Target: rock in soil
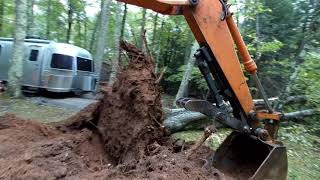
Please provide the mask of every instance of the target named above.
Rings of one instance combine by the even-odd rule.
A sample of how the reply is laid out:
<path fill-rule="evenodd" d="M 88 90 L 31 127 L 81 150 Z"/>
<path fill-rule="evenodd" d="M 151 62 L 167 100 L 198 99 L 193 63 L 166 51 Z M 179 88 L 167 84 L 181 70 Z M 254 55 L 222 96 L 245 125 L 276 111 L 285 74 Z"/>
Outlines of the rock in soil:
<path fill-rule="evenodd" d="M 43 124 L 30 120 L 17 118 L 13 115 L 8 114 L 0 118 L 0 179 L 111 179 L 170 179 L 174 180 L 197 179 L 225 179 L 224 175 L 213 168 L 203 168 L 207 163 L 204 159 L 213 154 L 209 148 L 203 146 L 188 159 L 186 153 L 190 145 L 175 143 L 168 137 L 166 137 L 162 125 L 162 115 L 159 86 L 155 83 L 156 77 L 153 72 L 154 65 L 151 59 L 147 57 L 133 46 L 122 42 L 122 47 L 127 53 L 131 60 L 128 67 L 118 75 L 118 80 L 112 87 L 104 88 L 105 94 L 101 104 L 90 106 L 65 122 L 53 125 Z"/>

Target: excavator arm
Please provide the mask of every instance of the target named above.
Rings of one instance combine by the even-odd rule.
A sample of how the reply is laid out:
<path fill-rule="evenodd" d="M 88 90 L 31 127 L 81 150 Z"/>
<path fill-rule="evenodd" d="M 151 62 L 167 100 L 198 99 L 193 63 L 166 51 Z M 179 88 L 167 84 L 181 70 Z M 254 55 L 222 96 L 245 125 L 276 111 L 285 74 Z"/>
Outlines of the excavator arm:
<path fill-rule="evenodd" d="M 243 166 L 242 162 L 238 161 L 232 165 L 227 166 L 222 162 L 228 162 L 233 158 L 233 154 L 239 154 L 243 151 L 241 159 L 245 156 L 251 156 L 247 153 L 262 153 L 263 149 L 269 149 L 269 153 L 265 153 L 263 158 L 257 164 L 254 171 L 250 174 L 251 179 L 255 179 L 262 176 L 271 179 L 286 179 L 286 148 L 277 142 L 276 137 L 281 114 L 272 109 L 257 75 L 257 67 L 250 55 L 229 10 L 229 6 L 225 0 L 119 0 L 119 1 L 145 8 L 164 14 L 171 15 L 179 15 L 184 16 L 188 24 L 200 46 L 195 54 L 196 62 L 208 85 L 210 90 L 214 97 L 214 102 L 210 102 L 185 98 L 179 100 L 177 103 L 189 110 L 197 111 L 214 118 L 220 122 L 236 130 L 222 145 L 217 151 L 215 165 L 224 171 L 227 171 L 238 166 Z M 242 62 L 242 65 L 255 81 L 260 94 L 265 101 L 266 109 L 258 112 L 256 109 L 239 60 L 238 54 Z M 233 117 L 230 117 L 225 102 L 229 102 L 232 108 Z M 268 162 L 276 154 L 273 152 L 278 152 L 275 159 L 281 159 L 281 162 Z M 230 143 L 240 145 L 231 149 L 224 146 L 230 146 Z M 249 136 L 254 138 L 252 145 L 249 143 L 252 138 L 248 138 Z M 226 154 L 225 158 L 220 154 Z"/>

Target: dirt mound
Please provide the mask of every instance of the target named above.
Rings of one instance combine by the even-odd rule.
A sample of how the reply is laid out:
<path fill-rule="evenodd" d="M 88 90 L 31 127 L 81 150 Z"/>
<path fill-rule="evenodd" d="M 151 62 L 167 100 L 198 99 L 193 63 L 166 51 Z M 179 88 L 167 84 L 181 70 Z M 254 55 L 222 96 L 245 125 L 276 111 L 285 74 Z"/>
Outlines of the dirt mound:
<path fill-rule="evenodd" d="M 118 75 L 118 80 L 112 88 L 104 88 L 105 93 L 101 103 L 93 104 L 62 123 L 47 125 L 28 120 L 20 119 L 12 115 L 7 115 L 0 118 L 0 179 L 179 179 L 224 179 L 223 175 L 212 168 L 203 168 L 207 165 L 206 158 L 213 153 L 207 147 L 202 147 L 190 157 L 185 154 L 189 146 L 182 143 L 177 143 L 166 137 L 162 125 L 162 109 L 160 101 L 160 91 L 153 71 L 154 65 L 151 59 L 147 57 L 133 46 L 126 43 L 121 43 L 123 48 L 131 60 L 129 66 Z"/>
<path fill-rule="evenodd" d="M 89 130 L 84 129 L 75 133 L 63 133 L 52 127 L 28 120 L 20 119 L 12 115 L 7 115 L 0 118 L 0 179 L 55 179 L 68 177 L 77 179 L 78 178 L 85 177 L 89 174 L 103 168 L 102 165 L 108 162 L 106 158 L 105 152 L 101 143 L 98 135 Z"/>
<path fill-rule="evenodd" d="M 207 169 L 203 168 L 205 161 L 204 159 L 212 153 L 208 148 L 203 147 L 188 160 L 184 152 L 180 152 L 172 143 L 168 143 L 163 147 L 156 142 L 147 146 L 147 150 L 145 156 L 139 160 L 135 160 L 114 166 L 108 158 L 101 140 L 97 132 L 93 132 L 85 128 L 77 131 L 73 130 L 64 133 L 51 126 L 45 125 L 28 120 L 20 119 L 12 115 L 7 115 L 0 118 L 0 179 L 101 179 L 214 179 L 221 175 L 214 169 Z M 188 149 L 187 145 L 184 149 Z"/>

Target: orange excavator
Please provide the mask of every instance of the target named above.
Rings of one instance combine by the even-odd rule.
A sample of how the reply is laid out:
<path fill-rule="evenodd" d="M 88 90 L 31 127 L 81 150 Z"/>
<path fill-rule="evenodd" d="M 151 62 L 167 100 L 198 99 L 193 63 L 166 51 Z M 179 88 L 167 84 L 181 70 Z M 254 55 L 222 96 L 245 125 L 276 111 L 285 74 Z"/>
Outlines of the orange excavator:
<path fill-rule="evenodd" d="M 281 117 L 281 113 L 274 111 L 269 101 L 257 75 L 257 68 L 256 64 L 250 55 L 229 9 L 230 6 L 226 0 L 119 0 L 119 1 L 145 8 L 150 9 L 156 12 L 168 15 L 180 15 L 184 16 L 187 22 L 200 46 L 200 48 L 195 52 L 196 63 L 204 77 L 214 98 L 212 102 L 186 98 L 178 99 L 177 104 L 189 110 L 200 112 L 226 125 L 234 130 L 220 146 L 212 157 L 210 163 L 216 168 L 222 172 L 232 176 L 237 179 L 273 179 L 282 180 L 286 179 L 287 173 L 287 157 L 286 148 L 281 142 L 277 141 L 277 134 L 279 127 Z M 256 108 L 247 84 L 238 55 L 240 56 L 243 66 L 255 82 L 260 95 L 264 99 L 265 107 L 262 111 Z"/>

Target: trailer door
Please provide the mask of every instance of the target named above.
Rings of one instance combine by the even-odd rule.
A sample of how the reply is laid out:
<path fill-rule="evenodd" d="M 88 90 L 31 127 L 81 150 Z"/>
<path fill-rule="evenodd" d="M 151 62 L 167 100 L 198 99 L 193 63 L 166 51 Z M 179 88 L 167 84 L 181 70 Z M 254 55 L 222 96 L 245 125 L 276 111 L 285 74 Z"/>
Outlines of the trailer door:
<path fill-rule="evenodd" d="M 35 87 L 39 87 L 40 85 L 41 80 L 42 60 L 42 47 L 36 46 L 30 46 L 27 48 L 27 52 L 26 57 L 24 60 L 24 68 L 23 85 L 28 86 Z"/>

